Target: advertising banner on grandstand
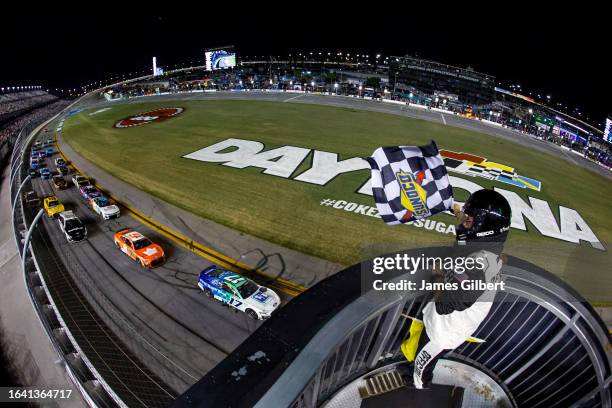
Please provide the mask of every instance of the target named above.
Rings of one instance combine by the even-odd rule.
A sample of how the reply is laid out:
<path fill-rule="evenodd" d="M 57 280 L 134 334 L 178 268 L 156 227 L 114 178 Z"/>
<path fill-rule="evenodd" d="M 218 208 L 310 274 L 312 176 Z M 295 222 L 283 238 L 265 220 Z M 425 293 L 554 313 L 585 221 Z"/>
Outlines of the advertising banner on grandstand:
<path fill-rule="evenodd" d="M 543 129 L 547 131 L 554 125 L 554 121 L 552 119 L 545 116 L 539 114 L 535 114 L 534 117 L 536 126 Z"/>
<path fill-rule="evenodd" d="M 612 120 L 609 116 L 607 119 L 606 117 L 606 123 L 604 131 L 604 140 L 608 142 L 608 143 L 612 143 Z"/>
<path fill-rule="evenodd" d="M 205 51 L 206 70 L 212 71 L 214 70 L 232 68 L 236 66 L 236 54 L 233 50 L 223 49 L 216 50 Z"/>

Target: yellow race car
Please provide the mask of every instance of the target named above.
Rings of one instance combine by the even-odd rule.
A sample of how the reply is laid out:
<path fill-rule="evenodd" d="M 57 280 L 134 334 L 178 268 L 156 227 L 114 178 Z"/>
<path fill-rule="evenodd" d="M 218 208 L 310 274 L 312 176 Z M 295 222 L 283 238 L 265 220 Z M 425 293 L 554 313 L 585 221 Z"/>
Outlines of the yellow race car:
<path fill-rule="evenodd" d="M 45 212 L 49 218 L 56 218 L 60 212 L 66 211 L 65 210 L 64 206 L 55 195 L 45 197 L 43 201 L 43 205 Z"/>

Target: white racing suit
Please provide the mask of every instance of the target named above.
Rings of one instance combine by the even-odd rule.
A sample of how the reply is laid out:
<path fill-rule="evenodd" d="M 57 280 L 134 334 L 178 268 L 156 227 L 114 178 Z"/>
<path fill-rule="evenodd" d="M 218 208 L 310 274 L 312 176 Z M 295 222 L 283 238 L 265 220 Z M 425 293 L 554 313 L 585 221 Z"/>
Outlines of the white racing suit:
<path fill-rule="evenodd" d="M 455 349 L 471 337 L 489 313 L 496 291 L 486 290 L 473 302 L 456 304 L 451 302 L 445 304 L 441 300 L 428 302 L 423 311 L 423 322 L 427 338 L 421 338 L 419 345 L 423 344 L 415 358 L 413 376 L 415 388 L 421 388 L 431 381 L 436 361 L 443 351 Z M 481 257 L 484 262 L 484 276 L 480 275 L 486 283 L 494 283 L 499 279 L 502 262 L 497 254 L 484 250 L 480 250 L 467 256 L 475 259 Z M 451 272 L 451 278 L 459 283 L 467 278 L 466 274 L 459 274 Z"/>

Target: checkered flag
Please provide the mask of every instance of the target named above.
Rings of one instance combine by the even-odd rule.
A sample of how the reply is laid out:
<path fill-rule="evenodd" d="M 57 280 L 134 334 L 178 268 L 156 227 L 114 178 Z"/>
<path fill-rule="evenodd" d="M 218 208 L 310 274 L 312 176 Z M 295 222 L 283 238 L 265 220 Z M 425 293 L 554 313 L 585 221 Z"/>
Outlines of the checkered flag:
<path fill-rule="evenodd" d="M 452 188 L 450 184 L 447 171 L 434 140 L 429 145 L 421 146 L 382 147 L 375 150 L 372 157 L 367 158 L 372 170 L 372 191 L 380 215 L 384 222 L 390 225 L 405 223 L 424 218 L 452 208 L 453 202 Z"/>

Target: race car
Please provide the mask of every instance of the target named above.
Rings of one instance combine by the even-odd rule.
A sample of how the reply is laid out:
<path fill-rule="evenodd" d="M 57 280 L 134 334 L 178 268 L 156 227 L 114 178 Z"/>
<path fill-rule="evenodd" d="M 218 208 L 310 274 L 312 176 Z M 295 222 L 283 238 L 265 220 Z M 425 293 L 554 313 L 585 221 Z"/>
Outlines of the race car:
<path fill-rule="evenodd" d="M 34 157 L 30 159 L 30 165 L 32 169 L 36 170 L 40 168 L 43 161 L 41 159 Z"/>
<path fill-rule="evenodd" d="M 59 174 L 62 175 L 66 175 L 70 172 L 69 171 L 67 167 L 62 165 L 63 166 L 57 166 L 56 168 Z"/>
<path fill-rule="evenodd" d="M 31 178 L 35 178 L 39 176 L 39 175 L 38 171 L 34 168 L 31 167 L 28 171 L 28 175 L 29 174 Z"/>
<path fill-rule="evenodd" d="M 57 158 L 55 158 L 54 163 L 56 167 L 63 166 L 67 165 L 63 158 L 59 157 Z"/>
<path fill-rule="evenodd" d="M 40 169 L 40 175 L 42 179 L 51 179 L 52 175 L 48 168 L 46 167 L 44 167 Z"/>
<path fill-rule="evenodd" d="M 94 212 L 100 215 L 103 219 L 108 220 L 112 218 L 118 218 L 120 215 L 120 211 L 117 205 L 113 204 L 107 197 L 101 196 L 100 197 L 92 198 L 90 200 L 90 206 Z"/>
<path fill-rule="evenodd" d="M 46 196 L 43 201 L 43 207 L 46 213 L 49 218 L 55 218 L 57 215 L 65 210 L 64 206 L 59 200 L 56 196 Z"/>
<path fill-rule="evenodd" d="M 207 296 L 215 299 L 238 310 L 245 312 L 248 316 L 254 319 L 264 320 L 270 317 L 273 312 L 280 304 L 280 297 L 272 290 L 257 284 L 251 280 L 237 273 L 213 265 L 202 271 L 199 276 L 198 285 Z"/>
<path fill-rule="evenodd" d="M 55 188 L 60 189 L 66 189 L 67 187 L 67 183 L 65 179 L 60 175 L 55 175 L 52 177 L 52 181 Z"/>
<path fill-rule="evenodd" d="M 25 203 L 28 207 L 39 207 L 40 203 L 40 200 L 38 196 L 35 191 L 31 190 L 26 192 L 23 195 Z"/>
<path fill-rule="evenodd" d="M 83 240 L 87 238 L 87 232 L 86 228 L 76 215 L 71 211 L 64 211 L 60 213 L 59 212 L 58 221 L 61 230 L 64 234 L 68 242 L 78 242 Z"/>
<path fill-rule="evenodd" d="M 99 191 L 94 187 L 90 185 L 86 185 L 81 187 L 80 186 L 79 190 L 81 197 L 85 199 L 86 200 L 90 200 L 90 199 L 102 196 L 102 193 Z"/>
<path fill-rule="evenodd" d="M 152 269 L 157 267 L 164 263 L 165 259 L 165 254 L 161 247 L 140 233 L 130 229 L 123 229 L 114 234 L 114 244 L 123 252 L 138 263 L 143 267 Z"/>
<path fill-rule="evenodd" d="M 55 153 L 53 148 L 51 147 L 47 147 L 45 151 L 46 155 L 50 157 L 51 156 Z"/>
<path fill-rule="evenodd" d="M 91 184 L 88 178 L 84 176 L 80 175 L 76 175 L 72 177 L 72 181 L 75 186 L 80 189 L 81 187 L 90 185 Z"/>

